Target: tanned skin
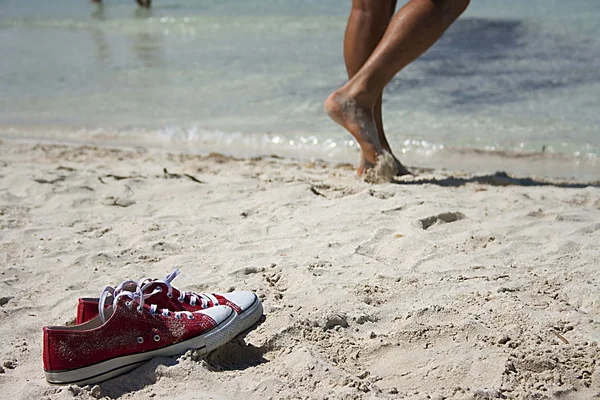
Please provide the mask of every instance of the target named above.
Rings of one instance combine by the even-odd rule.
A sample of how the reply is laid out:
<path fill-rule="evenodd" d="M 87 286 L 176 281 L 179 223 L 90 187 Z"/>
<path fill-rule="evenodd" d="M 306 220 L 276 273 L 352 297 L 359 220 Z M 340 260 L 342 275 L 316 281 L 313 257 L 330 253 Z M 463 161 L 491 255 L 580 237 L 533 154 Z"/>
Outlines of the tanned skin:
<path fill-rule="evenodd" d="M 384 131 L 382 115 L 382 94 L 385 86 L 396 74 L 430 48 L 465 10 L 469 4 L 469 0 L 411 0 L 394 15 L 397 0 L 353 0 L 344 40 L 344 57 L 349 79 L 344 85 L 329 96 L 325 102 L 325 109 L 332 119 L 343 127 L 356 139 L 361 149 L 361 155 L 357 170 L 359 176 L 377 164 L 379 157 L 387 153 L 393 157 L 396 176 L 411 174 L 393 154 Z"/>

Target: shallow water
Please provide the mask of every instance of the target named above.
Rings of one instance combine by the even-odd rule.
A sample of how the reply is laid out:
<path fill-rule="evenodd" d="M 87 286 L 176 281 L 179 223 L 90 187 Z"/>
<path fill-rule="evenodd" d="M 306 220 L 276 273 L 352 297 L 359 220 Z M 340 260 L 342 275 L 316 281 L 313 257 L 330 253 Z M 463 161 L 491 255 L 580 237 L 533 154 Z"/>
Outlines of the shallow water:
<path fill-rule="evenodd" d="M 4 0 L 0 7 L 0 134 L 6 137 L 154 146 L 201 152 L 217 150 L 239 155 L 254 155 L 268 152 L 297 157 L 354 162 L 358 148 L 349 135 L 328 119 L 322 110 L 323 99 L 346 80 L 341 49 L 349 3 L 336 1 L 248 0 L 241 1 L 155 0 L 151 11 L 138 9 L 133 1 L 107 1 L 101 6 L 79 0 Z M 599 100 L 600 96 L 600 2 L 579 0 L 564 2 L 551 0 L 517 1 L 474 1 L 468 11 L 431 50 L 399 74 L 387 87 L 384 97 L 384 115 L 388 136 L 396 153 L 410 164 L 470 169 L 480 149 L 492 151 L 503 160 L 497 167 L 510 170 L 518 164 L 514 155 L 536 153 L 517 172 L 600 180 Z"/>

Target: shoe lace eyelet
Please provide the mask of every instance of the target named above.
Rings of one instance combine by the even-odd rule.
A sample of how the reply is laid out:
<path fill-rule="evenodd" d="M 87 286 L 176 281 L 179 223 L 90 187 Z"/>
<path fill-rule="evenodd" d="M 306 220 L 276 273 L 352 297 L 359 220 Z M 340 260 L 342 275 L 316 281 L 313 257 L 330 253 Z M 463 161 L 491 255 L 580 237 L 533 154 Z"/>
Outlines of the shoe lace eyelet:
<path fill-rule="evenodd" d="M 157 333 L 155 336 L 154 334 L 153 340 L 157 342 L 160 340 L 160 337 Z"/>
<path fill-rule="evenodd" d="M 143 311 L 143 307 L 137 307 L 137 311 L 140 312 L 142 312 Z"/>
<path fill-rule="evenodd" d="M 132 301 L 128 301 L 124 304 L 128 307 L 131 307 L 133 303 Z"/>
<path fill-rule="evenodd" d="M 144 341 L 143 337 L 138 337 L 137 339 L 138 343 L 142 344 Z"/>
<path fill-rule="evenodd" d="M 167 294 L 168 299 L 169 298 L 172 298 L 174 296 L 171 294 Z"/>
<path fill-rule="evenodd" d="M 195 317 L 192 313 L 192 315 L 187 318 L 190 319 L 192 320 L 196 318 Z"/>

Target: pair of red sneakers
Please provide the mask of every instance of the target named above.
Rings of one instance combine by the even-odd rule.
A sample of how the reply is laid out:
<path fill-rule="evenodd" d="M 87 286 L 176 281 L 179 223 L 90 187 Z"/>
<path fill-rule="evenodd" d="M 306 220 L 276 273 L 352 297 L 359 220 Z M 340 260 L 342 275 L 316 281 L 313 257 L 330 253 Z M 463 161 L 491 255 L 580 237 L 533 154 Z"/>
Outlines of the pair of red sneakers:
<path fill-rule="evenodd" d="M 239 291 L 223 294 L 200 294 L 180 291 L 170 284 L 180 271 L 176 270 L 163 279 L 145 279 L 139 282 L 127 281 L 116 287 L 106 287 L 99 298 L 82 298 L 78 302 L 76 325 L 44 327 L 43 358 L 46 380 L 51 383 L 62 384 L 71 383 L 81 385 L 97 383 L 132 370 L 153 357 L 178 355 L 190 349 L 197 349 L 204 355 L 226 343 L 255 324 L 262 317 L 263 310 L 261 302 L 253 292 Z"/>

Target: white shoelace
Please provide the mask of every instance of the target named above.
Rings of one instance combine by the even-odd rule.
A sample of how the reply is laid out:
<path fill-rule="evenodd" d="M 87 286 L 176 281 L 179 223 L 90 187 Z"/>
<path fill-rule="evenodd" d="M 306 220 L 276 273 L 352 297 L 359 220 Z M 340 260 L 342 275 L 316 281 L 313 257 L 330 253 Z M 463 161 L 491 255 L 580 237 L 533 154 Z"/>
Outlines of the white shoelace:
<path fill-rule="evenodd" d="M 177 300 L 183 303 L 188 296 L 190 305 L 195 306 L 200 300 L 201 308 L 208 308 L 211 302 L 213 306 L 220 305 L 218 300 L 213 294 L 203 293 L 199 294 L 191 292 L 185 292 L 175 288 L 180 294 Z M 167 287 L 167 297 L 172 298 L 174 288 L 170 283 L 181 273 L 177 268 L 163 279 L 152 280 L 149 278 L 142 279 L 141 283 L 148 282 L 142 285 L 142 291 L 146 291 L 152 284 L 161 283 Z M 158 288 L 159 292 L 162 291 L 162 288 Z"/>
<path fill-rule="evenodd" d="M 150 286 L 157 283 L 167 285 L 167 295 L 170 299 L 173 295 L 173 287 L 171 283 L 181 272 L 177 269 L 162 279 L 153 280 L 150 278 L 145 278 L 137 282 L 129 280 L 123 282 L 115 288 L 109 286 L 105 287 L 101 294 L 98 305 L 99 317 L 103 323 L 106 321 L 105 310 L 106 301 L 109 295 L 113 296 L 113 311 L 115 308 L 120 297 L 126 296 L 131 299 L 127 304 L 132 305 L 134 301 L 138 303 L 138 311 L 143 311 L 145 300 L 156 294 L 162 292 L 162 287 L 156 287 L 151 293 L 146 293 Z M 198 294 L 190 292 L 184 292 L 177 289 L 180 293 L 178 301 L 183 302 L 188 295 L 190 298 L 190 305 L 195 306 L 200 299 L 201 303 L 201 308 L 208 308 L 210 302 L 215 306 L 220 304 L 214 295 L 208 294 Z M 169 316 L 172 312 L 176 318 L 181 319 L 183 314 L 189 319 L 194 319 L 193 313 L 186 311 L 181 311 L 173 312 L 165 308 L 161 310 L 162 316 Z M 150 305 L 150 313 L 155 314 L 157 310 L 157 304 Z"/>

